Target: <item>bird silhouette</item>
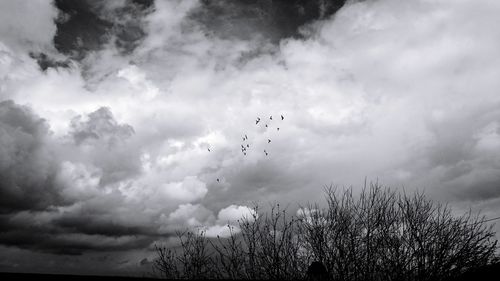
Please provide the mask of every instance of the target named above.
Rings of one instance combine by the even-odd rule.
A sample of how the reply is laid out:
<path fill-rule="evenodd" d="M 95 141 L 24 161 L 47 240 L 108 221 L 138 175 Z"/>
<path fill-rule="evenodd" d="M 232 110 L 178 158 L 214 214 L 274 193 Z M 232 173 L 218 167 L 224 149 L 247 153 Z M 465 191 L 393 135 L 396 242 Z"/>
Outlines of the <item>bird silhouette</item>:
<path fill-rule="evenodd" d="M 217 182 L 220 182 L 219 178 L 217 178 Z"/>
<path fill-rule="evenodd" d="M 242 140 L 245 141 L 245 137 L 243 137 Z"/>
<path fill-rule="evenodd" d="M 266 155 L 267 157 L 268 153 L 265 149 L 264 152 Z"/>
<path fill-rule="evenodd" d="M 246 157 L 247 153 L 246 152 L 243 153 Z"/>
<path fill-rule="evenodd" d="M 249 144 L 247 144 L 247 148 L 249 148 Z"/>
<path fill-rule="evenodd" d="M 277 131 L 281 130 L 279 129 L 281 128 L 277 127 Z"/>
<path fill-rule="evenodd" d="M 266 129 L 268 126 L 268 124 L 265 124 Z"/>
<path fill-rule="evenodd" d="M 207 148 L 208 152 L 212 151 L 210 149 L 210 148 Z"/>
<path fill-rule="evenodd" d="M 281 116 L 281 120 L 284 120 L 284 116 L 282 114 Z"/>
<path fill-rule="evenodd" d="M 270 141 L 272 140 L 268 139 L 268 143 L 272 142 Z"/>
<path fill-rule="evenodd" d="M 248 137 L 245 133 L 245 139 L 248 140 Z"/>
<path fill-rule="evenodd" d="M 273 116 L 270 116 L 270 120 L 273 120 L 272 117 Z"/>
<path fill-rule="evenodd" d="M 260 121 L 260 118 L 258 117 L 257 116 L 256 123 L 257 125 Z"/>

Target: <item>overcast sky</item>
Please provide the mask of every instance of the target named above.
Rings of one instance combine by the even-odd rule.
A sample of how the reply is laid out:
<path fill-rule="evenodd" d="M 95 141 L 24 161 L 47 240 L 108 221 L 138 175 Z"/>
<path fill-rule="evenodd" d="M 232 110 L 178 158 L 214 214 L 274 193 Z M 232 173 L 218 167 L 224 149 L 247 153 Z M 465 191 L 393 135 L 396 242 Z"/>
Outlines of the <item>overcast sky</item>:
<path fill-rule="evenodd" d="M 300 203 L 322 200 L 324 185 L 350 186 L 359 191 L 366 178 L 396 189 L 424 190 L 433 198 L 449 203 L 458 210 L 481 210 L 490 218 L 500 214 L 500 0 L 381 0 L 345 1 L 283 1 L 206 1 L 184 0 L 148 1 L 98 1 L 0 0 L 0 271 L 123 274 L 148 272 L 155 243 L 167 242 L 176 229 L 205 226 L 209 235 L 224 234 L 224 224 L 248 213 L 252 202 L 284 202 L 294 211 Z M 242 154 L 241 145 L 250 145 Z"/>

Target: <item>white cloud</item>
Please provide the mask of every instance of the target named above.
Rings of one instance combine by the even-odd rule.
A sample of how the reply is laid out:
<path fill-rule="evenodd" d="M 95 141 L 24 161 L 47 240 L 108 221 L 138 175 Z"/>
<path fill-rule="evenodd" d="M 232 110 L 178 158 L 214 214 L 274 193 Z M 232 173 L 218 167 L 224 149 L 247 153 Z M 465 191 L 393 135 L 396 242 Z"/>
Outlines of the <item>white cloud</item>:
<path fill-rule="evenodd" d="M 159 93 L 159 89 L 150 81 L 146 78 L 145 73 L 140 70 L 135 66 L 133 65 L 120 70 L 117 74 L 117 77 L 126 79 L 127 82 L 129 82 L 134 92 L 137 92 L 139 97 L 144 97 L 144 100 L 148 101 L 154 99 Z"/>
<path fill-rule="evenodd" d="M 241 230 L 239 225 L 242 220 L 246 220 L 253 221 L 257 215 L 254 209 L 244 206 L 231 205 L 224 208 L 219 211 L 216 222 L 214 225 L 205 226 L 204 232 L 207 237 L 221 237 L 226 238 L 233 234 L 238 234 Z"/>
<path fill-rule="evenodd" d="M 220 210 L 217 217 L 218 218 L 218 222 L 222 224 L 227 223 L 234 225 L 238 224 L 238 222 L 236 222 L 243 219 L 247 219 L 251 221 L 252 221 L 254 216 L 257 215 L 254 210 L 246 206 L 241 206 L 231 205 L 227 207 Z"/>
<path fill-rule="evenodd" d="M 234 225 L 230 225 L 226 224 L 227 225 L 215 225 L 207 227 L 203 229 L 205 237 L 213 238 L 217 237 L 226 238 L 230 237 L 233 233 L 233 235 L 239 233 L 240 231 L 239 227 Z"/>
<path fill-rule="evenodd" d="M 201 204 L 193 204 L 189 203 L 179 205 L 176 210 L 175 210 L 168 215 L 162 214 L 158 220 L 160 233 L 172 233 L 179 230 L 182 231 L 187 230 L 194 231 L 197 233 L 203 231 L 207 237 L 228 237 L 231 233 L 236 234 L 240 232 L 238 220 L 246 217 L 251 220 L 253 219 L 254 210 L 244 206 L 231 205 L 220 210 L 216 218 L 213 213 Z"/>

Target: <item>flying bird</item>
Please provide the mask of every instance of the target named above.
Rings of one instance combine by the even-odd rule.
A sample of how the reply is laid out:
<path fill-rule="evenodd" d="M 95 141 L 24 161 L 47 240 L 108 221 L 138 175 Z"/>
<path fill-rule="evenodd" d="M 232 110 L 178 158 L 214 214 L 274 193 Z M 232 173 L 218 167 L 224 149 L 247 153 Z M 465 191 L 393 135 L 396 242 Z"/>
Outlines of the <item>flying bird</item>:
<path fill-rule="evenodd" d="M 260 121 L 260 118 L 258 117 L 257 116 L 256 123 L 257 125 Z"/>
<path fill-rule="evenodd" d="M 247 154 L 245 151 L 244 153 L 245 157 Z"/>
<path fill-rule="evenodd" d="M 281 116 L 281 120 L 284 120 L 284 116 L 282 114 Z"/>
<path fill-rule="evenodd" d="M 249 148 L 249 144 L 247 144 L 247 148 Z"/>
<path fill-rule="evenodd" d="M 270 141 L 272 140 L 268 139 L 268 143 L 272 142 Z"/>
<path fill-rule="evenodd" d="M 219 178 L 217 178 L 217 182 L 220 182 Z"/>
<path fill-rule="evenodd" d="M 264 152 L 266 155 L 267 157 L 268 153 L 265 149 Z"/>
<path fill-rule="evenodd" d="M 273 116 L 270 116 L 270 120 L 273 120 L 272 117 Z"/>
<path fill-rule="evenodd" d="M 245 139 L 247 139 L 248 141 L 248 137 L 245 133 Z"/>
<path fill-rule="evenodd" d="M 281 128 L 277 127 L 277 131 L 281 130 L 279 129 Z"/>
<path fill-rule="evenodd" d="M 268 126 L 268 124 L 265 124 L 266 129 Z"/>
<path fill-rule="evenodd" d="M 208 152 L 212 151 L 210 149 L 210 148 L 207 148 Z"/>

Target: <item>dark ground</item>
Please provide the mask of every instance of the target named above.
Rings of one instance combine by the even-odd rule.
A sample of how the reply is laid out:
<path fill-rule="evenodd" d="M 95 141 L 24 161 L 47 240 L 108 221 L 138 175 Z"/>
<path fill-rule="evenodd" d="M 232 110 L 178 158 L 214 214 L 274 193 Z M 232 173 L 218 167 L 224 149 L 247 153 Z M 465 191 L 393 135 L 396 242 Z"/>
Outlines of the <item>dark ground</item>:
<path fill-rule="evenodd" d="M 73 281 L 94 280 L 119 281 L 117 280 L 134 281 L 139 281 L 158 280 L 160 279 L 146 278 L 125 277 L 105 276 L 91 276 L 75 275 L 43 274 L 21 273 L 0 273 L 0 280 L 35 280 L 39 281 L 48 280 L 52 280 L 56 281 L 63 280 Z"/>
<path fill-rule="evenodd" d="M 116 280 L 137 281 L 141 280 L 146 281 L 157 280 L 159 279 L 147 278 L 125 277 L 103 276 L 87 276 L 67 275 L 45 274 L 16 273 L 15 273 L 0 273 L 0 280 L 35 280 L 39 281 L 44 280 L 67 280 L 72 281 L 95 280 L 118 281 Z M 465 273 L 459 278 L 452 279 L 454 281 L 493 281 L 500 280 L 500 262 L 477 270 Z"/>

